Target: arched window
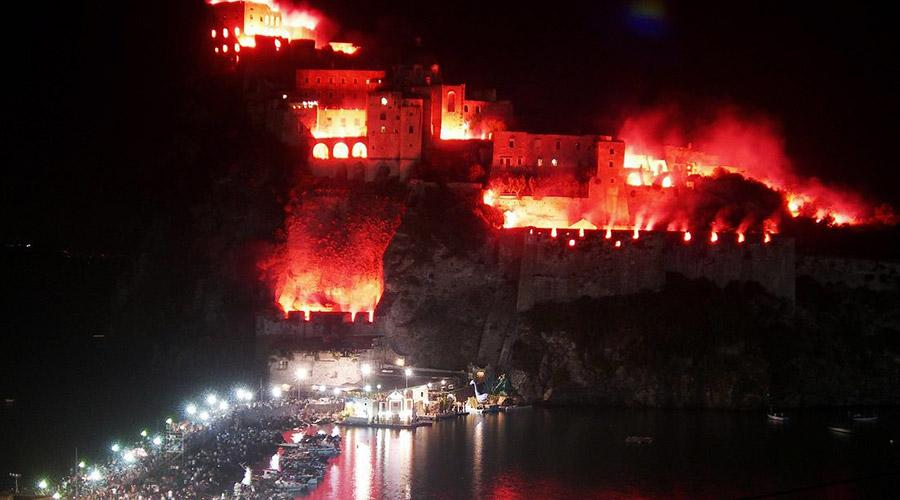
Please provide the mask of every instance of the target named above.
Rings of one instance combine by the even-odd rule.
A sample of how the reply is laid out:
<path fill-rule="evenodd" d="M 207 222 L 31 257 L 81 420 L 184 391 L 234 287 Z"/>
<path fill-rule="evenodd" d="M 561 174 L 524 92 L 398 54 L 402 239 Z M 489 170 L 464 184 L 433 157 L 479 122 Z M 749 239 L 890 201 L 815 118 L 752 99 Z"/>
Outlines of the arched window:
<path fill-rule="evenodd" d="M 314 158 L 321 159 L 329 159 L 329 149 L 327 145 L 323 143 L 317 143 L 314 147 L 312 153 Z"/>
<path fill-rule="evenodd" d="M 358 142 L 353 145 L 352 152 L 352 158 L 367 158 L 367 150 L 366 145 L 361 142 Z"/>
<path fill-rule="evenodd" d="M 342 142 L 338 142 L 333 146 L 332 156 L 335 158 L 349 158 L 349 149 L 347 145 Z"/>
<path fill-rule="evenodd" d="M 447 95 L 447 113 L 454 113 L 455 111 L 456 99 L 456 95 L 455 91 L 449 91 Z"/>

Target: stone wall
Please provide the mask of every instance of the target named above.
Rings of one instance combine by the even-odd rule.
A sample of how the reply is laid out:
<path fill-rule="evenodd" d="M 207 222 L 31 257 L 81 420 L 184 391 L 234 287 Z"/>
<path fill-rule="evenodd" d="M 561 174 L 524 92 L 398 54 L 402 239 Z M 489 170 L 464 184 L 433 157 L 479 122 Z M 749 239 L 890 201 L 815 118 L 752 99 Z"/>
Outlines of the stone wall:
<path fill-rule="evenodd" d="M 842 285 L 851 288 L 861 288 L 878 291 L 900 290 L 900 262 L 896 262 L 816 256 L 797 256 L 796 275 L 810 277 L 824 285 Z"/>

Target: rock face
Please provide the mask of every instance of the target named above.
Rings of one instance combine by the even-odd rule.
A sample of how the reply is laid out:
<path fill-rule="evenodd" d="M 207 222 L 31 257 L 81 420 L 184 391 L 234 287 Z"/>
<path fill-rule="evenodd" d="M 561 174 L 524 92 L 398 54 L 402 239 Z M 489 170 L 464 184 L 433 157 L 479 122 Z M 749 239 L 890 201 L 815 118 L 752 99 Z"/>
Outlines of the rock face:
<path fill-rule="evenodd" d="M 385 330 L 392 347 L 399 352 L 411 356 L 419 366 L 460 369 L 478 358 L 482 345 L 486 345 L 486 362 L 495 360 L 510 321 L 515 319 L 515 285 L 505 278 L 497 267 L 496 242 L 483 213 L 471 210 L 479 204 L 466 198 L 479 195 L 431 186 L 416 195 L 398 231 L 385 254 L 385 293 L 380 307 L 386 307 Z"/>

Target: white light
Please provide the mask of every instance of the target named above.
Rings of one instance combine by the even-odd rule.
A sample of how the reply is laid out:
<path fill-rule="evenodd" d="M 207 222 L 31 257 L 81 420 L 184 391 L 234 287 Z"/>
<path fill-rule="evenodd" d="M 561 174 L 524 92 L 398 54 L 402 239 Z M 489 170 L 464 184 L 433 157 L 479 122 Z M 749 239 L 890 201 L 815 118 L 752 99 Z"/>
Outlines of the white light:
<path fill-rule="evenodd" d="M 253 398 L 253 392 L 243 388 L 239 388 L 235 390 L 236 398 L 240 401 L 251 401 Z"/>
<path fill-rule="evenodd" d="M 121 449 L 119 444 L 117 443 L 116 443 L 111 446 L 111 451 L 115 453 L 118 453 L 120 450 Z"/>
<path fill-rule="evenodd" d="M 147 430 L 143 430 L 140 432 L 140 436 L 143 437 L 147 437 L 148 433 Z"/>
<path fill-rule="evenodd" d="M 406 368 L 404 371 L 404 372 L 407 377 L 411 375 L 412 375 L 412 370 L 410 368 Z"/>
<path fill-rule="evenodd" d="M 368 376 L 371 372 L 371 366 L 367 363 L 366 363 L 361 366 L 361 372 L 364 376 Z"/>
<path fill-rule="evenodd" d="M 133 451 L 131 450 L 126 450 L 123 454 L 123 460 L 127 463 L 133 463 L 136 459 L 136 458 Z"/>
<path fill-rule="evenodd" d="M 208 412 L 204 411 L 202 411 L 199 415 L 200 419 L 204 421 L 205 421 L 209 420 L 210 416 Z"/>
<path fill-rule="evenodd" d="M 173 423 L 173 419 L 171 418 L 167 418 L 165 422 L 168 425 L 172 425 Z"/>
<path fill-rule="evenodd" d="M 306 369 L 302 368 L 301 368 L 297 370 L 296 371 L 296 375 L 297 379 L 302 380 L 307 378 L 308 374 Z"/>
<path fill-rule="evenodd" d="M 152 439 L 152 443 L 156 446 L 158 446 L 162 444 L 162 439 L 161 437 L 157 435 Z"/>
<path fill-rule="evenodd" d="M 102 476 L 98 469 L 94 468 L 86 477 L 86 479 L 90 481 L 98 481 L 102 479 Z"/>
<path fill-rule="evenodd" d="M 427 382 L 427 387 L 430 388 L 432 388 L 432 384 L 430 381 L 428 384 Z"/>
<path fill-rule="evenodd" d="M 446 384 L 446 380 L 443 380 L 442 378 L 441 382 L 441 386 L 447 385 Z"/>
<path fill-rule="evenodd" d="M 328 389 L 327 388 L 325 385 L 321 385 L 320 387 L 319 385 L 319 391 L 324 392 Z"/>
<path fill-rule="evenodd" d="M 195 404 L 191 403 L 186 406 L 186 413 L 189 415 L 193 415 L 197 412 L 197 408 Z"/>
<path fill-rule="evenodd" d="M 381 101 L 380 99 L 381 105 L 386 106 L 388 103 L 388 99 L 385 97 L 381 97 Z"/>
<path fill-rule="evenodd" d="M 54 500 L 58 500 L 61 499 L 61 494 L 58 492 L 57 492 L 53 494 L 52 497 Z"/>
<path fill-rule="evenodd" d="M 46 479 L 41 479 L 37 484 L 38 488 L 42 490 L 47 489 L 49 485 Z"/>
<path fill-rule="evenodd" d="M 79 469 L 80 468 L 84 468 L 86 467 L 86 463 L 84 461 L 80 461 L 78 464 Z"/>
<path fill-rule="evenodd" d="M 333 389 L 333 393 L 336 397 L 337 396 L 341 394 L 341 389 L 336 387 L 336 388 Z"/>
<path fill-rule="evenodd" d="M 367 384 L 364 388 L 365 392 L 371 392 L 372 388 L 371 385 Z"/>
<path fill-rule="evenodd" d="M 224 411 L 228 409 L 228 404 L 225 400 L 221 400 L 219 404 L 219 410 Z"/>
<path fill-rule="evenodd" d="M 395 362 L 396 365 L 399 366 L 404 366 L 405 364 L 405 359 L 403 358 L 397 358 Z"/>
<path fill-rule="evenodd" d="M 376 387 L 379 391 L 382 387 L 382 385 L 381 384 L 377 384 Z"/>
<path fill-rule="evenodd" d="M 216 395 L 211 393 L 212 394 L 210 394 L 206 396 L 206 400 L 207 404 L 211 406 L 217 404 L 215 403 L 219 400 L 218 399 Z"/>
<path fill-rule="evenodd" d="M 275 386 L 271 388 L 271 394 L 273 398 L 277 399 L 282 397 L 282 391 L 280 387 Z"/>

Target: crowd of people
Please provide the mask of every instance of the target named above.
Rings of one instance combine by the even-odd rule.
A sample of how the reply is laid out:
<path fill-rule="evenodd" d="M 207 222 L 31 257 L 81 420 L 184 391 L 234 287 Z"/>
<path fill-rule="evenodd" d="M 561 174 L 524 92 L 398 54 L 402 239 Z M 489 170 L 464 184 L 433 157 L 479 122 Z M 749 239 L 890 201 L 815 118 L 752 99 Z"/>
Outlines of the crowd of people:
<path fill-rule="evenodd" d="M 318 424 L 330 422 L 334 410 L 339 404 L 324 405 L 308 400 L 278 400 L 249 403 L 236 407 L 205 424 L 170 423 L 171 428 L 183 430 L 178 451 L 164 445 L 129 448 L 131 455 L 127 461 L 117 455 L 105 465 L 91 468 L 90 472 L 80 470 L 58 486 L 57 495 L 64 498 L 129 499 L 153 500 L 211 498 L 273 498 L 288 485 L 301 484 L 306 488 L 314 486 L 323 475 L 328 458 L 339 452 L 339 437 L 316 433 L 285 445 L 283 433 L 288 430 L 304 433 Z M 254 468 L 262 472 L 281 445 L 288 446 L 278 454 L 283 456 L 284 472 L 274 471 L 254 478 L 247 471 Z"/>

